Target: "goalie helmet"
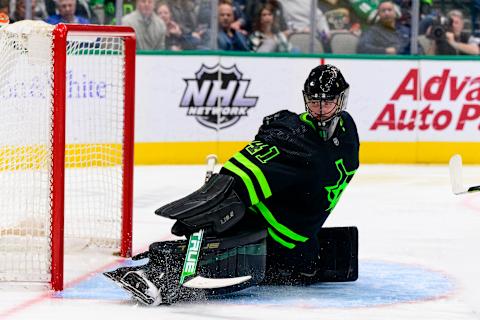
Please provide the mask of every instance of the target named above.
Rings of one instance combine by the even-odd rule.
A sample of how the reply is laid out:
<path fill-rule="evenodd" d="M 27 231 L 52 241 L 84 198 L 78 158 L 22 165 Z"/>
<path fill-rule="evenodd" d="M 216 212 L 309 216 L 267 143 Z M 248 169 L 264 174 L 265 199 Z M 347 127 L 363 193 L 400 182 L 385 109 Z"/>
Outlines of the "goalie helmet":
<path fill-rule="evenodd" d="M 327 64 L 318 66 L 311 70 L 305 82 L 304 87 L 303 94 L 306 110 L 314 120 L 318 129 L 325 141 L 329 140 L 332 136 L 338 123 L 341 111 L 345 110 L 348 98 L 349 86 L 338 68 L 332 65 Z"/>

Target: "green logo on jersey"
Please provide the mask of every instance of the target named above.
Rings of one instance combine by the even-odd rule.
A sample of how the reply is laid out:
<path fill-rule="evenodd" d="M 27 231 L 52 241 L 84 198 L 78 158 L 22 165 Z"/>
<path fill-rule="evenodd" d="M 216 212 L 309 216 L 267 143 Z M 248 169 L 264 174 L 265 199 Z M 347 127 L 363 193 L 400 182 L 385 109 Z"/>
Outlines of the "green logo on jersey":
<path fill-rule="evenodd" d="M 336 185 L 324 187 L 328 193 L 328 198 L 330 205 L 326 211 L 330 211 L 334 209 L 339 200 L 341 195 L 348 184 L 348 177 L 353 176 L 356 170 L 351 171 L 347 171 L 343 163 L 343 159 L 340 159 L 335 162 L 337 169 L 339 172 L 339 178 Z"/>
<path fill-rule="evenodd" d="M 260 141 L 253 141 L 244 149 L 251 155 L 255 155 L 255 158 L 259 161 L 264 164 L 280 154 L 279 149 L 275 146 L 270 146 L 267 144 Z"/>

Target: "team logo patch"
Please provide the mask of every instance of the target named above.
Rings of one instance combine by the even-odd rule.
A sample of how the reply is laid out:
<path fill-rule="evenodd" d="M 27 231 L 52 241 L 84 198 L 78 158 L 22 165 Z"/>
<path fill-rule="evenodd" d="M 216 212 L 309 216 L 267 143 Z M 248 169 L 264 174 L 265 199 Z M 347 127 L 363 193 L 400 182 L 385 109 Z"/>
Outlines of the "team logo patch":
<path fill-rule="evenodd" d="M 330 206 L 325 211 L 332 211 L 338 202 L 343 192 L 347 186 L 349 182 L 349 178 L 351 178 L 355 174 L 356 170 L 347 171 L 343 162 L 343 159 L 340 159 L 335 162 L 337 169 L 339 173 L 339 178 L 336 184 L 331 186 L 326 186 L 325 189 L 328 193 L 328 201 L 330 202 Z"/>
<path fill-rule="evenodd" d="M 248 96 L 247 92 L 250 84 L 250 79 L 243 78 L 243 73 L 239 70 L 235 64 L 230 67 L 225 67 L 220 64 L 210 67 L 202 64 L 201 68 L 195 73 L 195 78 L 185 78 L 186 86 L 183 96 L 180 103 L 180 108 L 187 108 L 186 116 L 193 116 L 199 123 L 208 128 L 218 130 L 227 128 L 235 124 L 243 117 L 248 116 L 249 109 L 256 106 L 258 97 Z"/>

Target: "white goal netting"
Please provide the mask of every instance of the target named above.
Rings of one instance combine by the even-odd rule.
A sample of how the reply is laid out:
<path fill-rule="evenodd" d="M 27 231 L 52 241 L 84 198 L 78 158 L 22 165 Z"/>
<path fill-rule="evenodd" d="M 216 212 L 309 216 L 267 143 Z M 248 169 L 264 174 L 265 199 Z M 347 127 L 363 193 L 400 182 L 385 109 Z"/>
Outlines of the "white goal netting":
<path fill-rule="evenodd" d="M 55 53 L 53 26 L 42 23 L 27 22 L 14 24 L 0 31 L 0 281 L 51 281 L 51 223 L 53 214 L 51 204 L 52 192 L 60 182 L 52 180 L 52 130 L 55 119 L 57 99 L 53 92 Z M 65 171 L 65 237 L 85 240 L 85 244 L 116 248 L 120 247 L 122 213 L 124 110 L 124 43 L 121 37 L 77 33 L 67 38 L 67 58 L 65 92 L 66 96 Z"/>

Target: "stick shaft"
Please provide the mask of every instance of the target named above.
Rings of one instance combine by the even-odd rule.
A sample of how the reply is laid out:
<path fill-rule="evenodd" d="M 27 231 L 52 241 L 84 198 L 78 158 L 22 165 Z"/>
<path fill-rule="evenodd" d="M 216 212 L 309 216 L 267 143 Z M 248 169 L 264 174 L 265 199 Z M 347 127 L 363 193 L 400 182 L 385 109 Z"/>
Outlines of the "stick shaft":
<path fill-rule="evenodd" d="M 180 280 L 180 285 L 183 285 L 186 279 L 190 277 L 195 275 L 199 258 L 200 256 L 200 251 L 203 239 L 204 230 L 200 229 L 199 231 L 192 234 L 189 239 L 185 260 Z M 207 166 L 206 171 L 205 182 L 208 182 L 214 172 L 214 169 L 217 162 L 217 156 L 213 154 L 208 155 L 206 160 Z"/>

